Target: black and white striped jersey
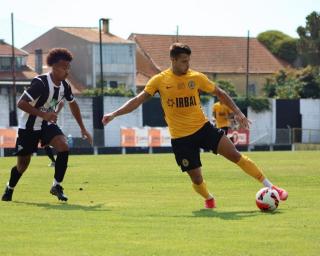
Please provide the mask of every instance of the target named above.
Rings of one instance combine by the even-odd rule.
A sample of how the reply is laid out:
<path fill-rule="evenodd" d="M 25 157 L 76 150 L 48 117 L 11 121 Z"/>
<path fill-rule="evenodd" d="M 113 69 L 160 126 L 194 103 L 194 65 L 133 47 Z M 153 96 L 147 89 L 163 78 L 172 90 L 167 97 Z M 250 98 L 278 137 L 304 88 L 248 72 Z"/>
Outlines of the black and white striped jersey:
<path fill-rule="evenodd" d="M 38 109 L 43 112 L 54 112 L 57 106 L 61 101 L 65 99 L 69 102 L 74 101 L 74 97 L 70 86 L 65 80 L 61 82 L 60 86 L 56 86 L 53 82 L 49 73 L 35 77 L 32 81 L 29 88 L 25 90 L 22 96 L 25 95 L 31 100 L 30 104 L 34 107 Z M 36 130 L 41 130 L 41 126 L 46 124 L 48 122 L 37 116 L 31 115 L 23 111 L 19 120 L 19 129 Z"/>

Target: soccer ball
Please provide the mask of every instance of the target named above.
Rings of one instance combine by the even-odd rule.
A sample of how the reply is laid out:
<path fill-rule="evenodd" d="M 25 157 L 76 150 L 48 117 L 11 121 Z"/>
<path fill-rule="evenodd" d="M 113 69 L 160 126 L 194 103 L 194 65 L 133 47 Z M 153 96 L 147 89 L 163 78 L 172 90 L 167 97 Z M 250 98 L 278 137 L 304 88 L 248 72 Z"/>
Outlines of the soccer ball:
<path fill-rule="evenodd" d="M 267 211 L 271 212 L 277 209 L 280 200 L 278 192 L 272 188 L 264 187 L 257 192 L 256 197 L 256 204 L 258 208 L 262 211 Z"/>

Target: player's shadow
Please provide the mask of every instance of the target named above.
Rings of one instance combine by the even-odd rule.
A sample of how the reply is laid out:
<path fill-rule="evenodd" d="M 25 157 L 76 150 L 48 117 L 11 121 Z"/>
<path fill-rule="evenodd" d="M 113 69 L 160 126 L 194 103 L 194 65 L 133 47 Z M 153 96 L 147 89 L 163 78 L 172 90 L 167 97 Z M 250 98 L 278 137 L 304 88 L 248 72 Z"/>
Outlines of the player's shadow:
<path fill-rule="evenodd" d="M 282 213 L 278 210 L 274 212 L 267 212 L 265 213 L 258 210 L 246 211 L 219 211 L 208 209 L 202 209 L 198 211 L 193 211 L 194 218 L 195 217 L 203 217 L 214 218 L 218 218 L 226 220 L 239 220 L 245 218 L 253 217 L 262 214 L 269 214 L 271 215 L 278 214 Z"/>
<path fill-rule="evenodd" d="M 52 210 L 56 210 L 75 211 L 81 210 L 84 211 L 111 211 L 108 209 L 103 208 L 104 204 L 84 205 L 75 204 L 63 203 L 58 203 L 54 204 L 46 203 L 24 202 L 18 201 L 14 201 L 14 203 L 26 205 L 30 206 L 34 206 Z"/>

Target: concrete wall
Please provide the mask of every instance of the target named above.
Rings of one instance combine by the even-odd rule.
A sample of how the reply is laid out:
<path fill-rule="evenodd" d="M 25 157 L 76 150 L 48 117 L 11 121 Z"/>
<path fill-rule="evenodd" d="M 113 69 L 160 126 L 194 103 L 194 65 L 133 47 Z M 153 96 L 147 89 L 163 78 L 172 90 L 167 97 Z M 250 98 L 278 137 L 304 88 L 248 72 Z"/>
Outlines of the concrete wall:
<path fill-rule="evenodd" d="M 250 128 L 250 132 L 249 139 L 250 144 L 271 144 L 275 142 L 275 133 L 276 121 L 275 116 L 276 118 L 275 104 L 276 100 L 275 99 L 271 99 L 269 100 L 270 104 L 270 109 L 271 110 L 258 113 L 254 112 L 251 108 L 248 108 L 248 118 L 252 123 Z"/>
<path fill-rule="evenodd" d="M 120 146 L 120 130 L 121 126 L 128 127 L 142 127 L 142 110 L 141 106 L 134 111 L 126 115 L 117 117 L 105 127 L 104 132 L 105 146 Z M 123 97 L 104 97 L 104 113 L 113 111 L 124 104 L 129 98 Z"/>
<path fill-rule="evenodd" d="M 61 111 L 58 118 L 58 124 L 66 136 L 70 134 L 74 137 L 81 137 L 81 132 L 79 127 L 76 121 L 71 112 L 67 102 L 65 100 L 65 105 L 63 109 Z M 76 97 L 76 100 L 80 108 L 81 113 L 84 125 L 91 134 L 93 134 L 93 130 L 92 109 L 92 98 L 90 97 Z"/>
<path fill-rule="evenodd" d="M 248 117 L 252 122 L 250 133 L 250 144 L 271 144 L 275 143 L 276 123 L 275 99 L 270 99 L 271 110 L 260 113 L 256 113 L 250 107 L 248 110 Z M 300 102 L 300 109 L 302 117 L 302 142 L 307 143 L 320 143 L 320 99 L 315 100 L 311 99 L 302 99 Z M 140 107 L 132 113 L 118 117 L 105 127 L 102 135 L 106 146 L 120 146 L 120 130 L 121 126 L 130 127 L 142 127 L 143 122 L 142 117 L 142 108 Z M 58 120 L 58 124 L 66 135 L 70 134 L 74 137 L 81 137 L 80 129 L 72 115 L 69 108 L 68 103 L 66 103 L 59 116 Z M 92 98 L 88 97 L 75 97 L 79 105 L 85 126 L 92 135 L 94 133 L 93 126 Z M 9 127 L 8 96 L 0 94 L 0 127 Z M 110 112 L 123 105 L 129 98 L 119 97 L 104 97 L 104 113 Z M 208 116 L 209 120 L 212 120 L 211 108 L 213 103 L 212 98 L 203 108 L 204 113 Z M 18 119 L 21 113 L 18 108 Z"/>
<path fill-rule="evenodd" d="M 9 125 L 9 105 L 8 96 L 6 95 L 0 95 L 0 127 L 8 127 Z"/>
<path fill-rule="evenodd" d="M 309 143 L 313 141 L 314 142 L 320 143 L 320 135 L 319 131 L 315 131 L 320 129 L 320 99 L 301 99 L 300 102 L 300 110 L 302 117 L 302 130 L 303 128 L 302 137 L 302 142 Z"/>

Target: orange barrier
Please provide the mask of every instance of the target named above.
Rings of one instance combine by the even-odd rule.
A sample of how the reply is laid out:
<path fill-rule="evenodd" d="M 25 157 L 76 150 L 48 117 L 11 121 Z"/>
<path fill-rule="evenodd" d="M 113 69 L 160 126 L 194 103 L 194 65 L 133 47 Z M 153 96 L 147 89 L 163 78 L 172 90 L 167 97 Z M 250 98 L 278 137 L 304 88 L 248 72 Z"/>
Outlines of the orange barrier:
<path fill-rule="evenodd" d="M 148 132 L 149 142 L 149 146 L 152 147 L 160 147 L 161 145 L 161 130 L 156 128 L 150 128 Z"/>
<path fill-rule="evenodd" d="M 0 128 L 0 148 L 15 148 L 17 134 L 17 130 L 13 128 Z"/>
<path fill-rule="evenodd" d="M 121 146 L 124 147 L 135 147 L 136 145 L 135 130 L 132 128 L 121 128 Z"/>
<path fill-rule="evenodd" d="M 170 136 L 169 133 L 168 128 L 164 127 L 146 127 L 140 128 L 136 127 L 130 128 L 122 127 L 120 133 L 121 131 L 121 146 L 124 147 L 154 147 L 171 146 Z"/>
<path fill-rule="evenodd" d="M 171 141 L 169 131 L 167 127 L 145 127 L 141 128 L 135 127 L 130 128 L 122 127 L 121 130 L 121 146 L 124 147 L 164 147 L 171 146 Z M 240 129 L 238 130 L 229 130 L 228 137 L 233 137 L 234 144 L 239 145 L 249 145 L 249 130 Z"/>

